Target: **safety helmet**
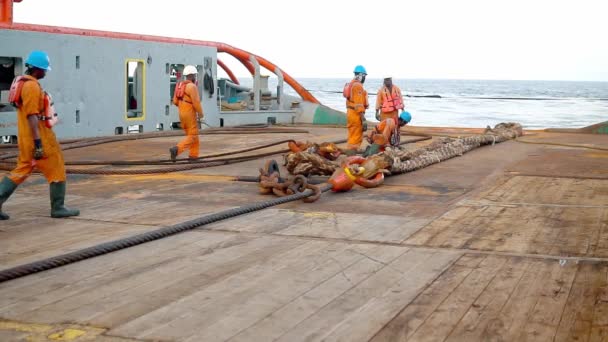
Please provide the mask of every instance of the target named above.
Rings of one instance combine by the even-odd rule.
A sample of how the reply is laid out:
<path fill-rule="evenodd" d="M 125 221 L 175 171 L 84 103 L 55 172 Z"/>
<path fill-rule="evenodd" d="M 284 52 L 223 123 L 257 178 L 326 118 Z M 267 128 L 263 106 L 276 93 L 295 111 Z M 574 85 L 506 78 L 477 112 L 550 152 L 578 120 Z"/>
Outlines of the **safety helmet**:
<path fill-rule="evenodd" d="M 362 74 L 367 75 L 366 69 L 361 65 L 357 65 L 354 70 L 354 72 L 355 74 L 362 73 Z"/>
<path fill-rule="evenodd" d="M 32 51 L 25 61 L 25 64 L 34 67 L 48 71 L 52 70 L 51 69 L 49 56 L 45 52 L 41 51 Z"/>
<path fill-rule="evenodd" d="M 410 113 L 406 111 L 402 111 L 399 116 L 399 120 L 400 119 L 405 122 L 408 123 L 411 121 L 411 115 Z"/>
<path fill-rule="evenodd" d="M 183 73 L 184 76 L 195 74 L 195 75 L 198 74 L 197 68 L 191 65 L 186 65 L 188 66 L 185 66 Z"/>
<path fill-rule="evenodd" d="M 392 79 L 392 76 L 388 74 L 385 74 L 383 77 L 383 79 Z"/>

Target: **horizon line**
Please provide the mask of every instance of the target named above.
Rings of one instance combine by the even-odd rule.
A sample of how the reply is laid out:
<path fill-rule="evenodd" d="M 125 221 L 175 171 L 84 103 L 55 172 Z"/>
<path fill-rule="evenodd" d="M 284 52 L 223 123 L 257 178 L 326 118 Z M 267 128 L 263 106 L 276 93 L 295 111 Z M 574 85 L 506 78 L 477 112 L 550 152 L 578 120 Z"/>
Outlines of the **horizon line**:
<path fill-rule="evenodd" d="M 452 78 L 422 77 L 393 77 L 393 79 L 416 80 L 442 80 L 465 81 L 520 81 L 527 82 L 525 81 L 538 82 L 579 82 L 602 83 L 608 83 L 608 80 L 595 80 L 573 79 L 510 79 L 488 78 Z M 295 79 L 350 79 L 353 77 L 330 77 L 322 76 L 324 77 L 314 76 L 297 76 L 291 75 Z M 235 75 L 237 78 L 250 79 L 254 77 L 251 75 Z M 367 77 L 368 81 L 370 79 L 383 79 L 378 77 Z M 269 78 L 277 78 L 275 74 L 271 74 Z"/>

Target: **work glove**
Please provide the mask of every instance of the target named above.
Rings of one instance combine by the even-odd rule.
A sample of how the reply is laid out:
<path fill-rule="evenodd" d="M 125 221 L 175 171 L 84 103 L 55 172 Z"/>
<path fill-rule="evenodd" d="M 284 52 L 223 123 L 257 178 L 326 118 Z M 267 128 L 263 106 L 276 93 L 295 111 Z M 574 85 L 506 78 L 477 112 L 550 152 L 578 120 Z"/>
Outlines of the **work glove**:
<path fill-rule="evenodd" d="M 366 136 L 366 139 L 369 144 L 372 144 L 373 142 L 373 134 L 370 134 Z"/>
<path fill-rule="evenodd" d="M 42 147 L 41 140 L 39 139 L 35 139 L 34 142 L 35 146 L 33 155 L 34 157 L 34 159 L 38 160 L 42 159 L 44 155 L 44 151 Z"/>

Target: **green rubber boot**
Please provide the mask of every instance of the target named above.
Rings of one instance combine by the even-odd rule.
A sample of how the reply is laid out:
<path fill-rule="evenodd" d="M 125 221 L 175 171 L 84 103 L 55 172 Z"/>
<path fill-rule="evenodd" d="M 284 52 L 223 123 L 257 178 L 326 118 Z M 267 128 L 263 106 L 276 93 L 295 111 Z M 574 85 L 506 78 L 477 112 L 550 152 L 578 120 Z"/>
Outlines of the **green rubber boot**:
<path fill-rule="evenodd" d="M 343 152 L 344 155 L 349 156 L 353 156 L 357 154 L 357 150 L 349 149 L 344 149 Z"/>
<path fill-rule="evenodd" d="M 364 153 L 363 152 L 363 157 L 367 157 L 380 153 L 380 150 L 382 146 L 377 144 L 370 144 L 372 145 L 368 145 Z"/>
<path fill-rule="evenodd" d="M 64 204 L 66 189 L 66 182 L 54 182 L 50 184 L 51 213 L 51 217 L 56 218 L 62 218 L 74 216 L 78 216 L 80 214 L 79 210 L 75 209 L 71 209 L 65 208 Z"/>
<path fill-rule="evenodd" d="M 170 153 L 170 157 L 173 162 L 176 162 L 176 159 L 178 155 L 178 147 L 176 146 L 169 148 Z"/>
<path fill-rule="evenodd" d="M 7 177 L 4 177 L 0 183 L 0 220 L 8 220 L 10 217 L 6 214 L 2 212 L 2 206 L 5 201 L 10 197 L 17 187 L 17 184 L 15 183 Z"/>

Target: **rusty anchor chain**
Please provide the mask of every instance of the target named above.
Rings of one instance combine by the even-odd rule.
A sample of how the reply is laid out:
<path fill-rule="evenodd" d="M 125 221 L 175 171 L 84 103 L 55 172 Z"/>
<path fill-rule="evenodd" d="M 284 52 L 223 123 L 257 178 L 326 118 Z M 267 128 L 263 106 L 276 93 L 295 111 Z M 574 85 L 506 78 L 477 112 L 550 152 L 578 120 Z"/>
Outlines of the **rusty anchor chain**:
<path fill-rule="evenodd" d="M 304 203 L 312 203 L 319 199 L 322 193 L 322 188 L 318 185 L 310 184 L 305 176 L 301 175 L 297 175 L 288 179 L 281 179 L 278 163 L 274 160 L 268 160 L 265 164 L 263 168 L 260 168 L 260 180 L 259 185 L 261 194 L 269 194 L 271 193 L 279 197 L 287 196 L 302 193 L 308 189 L 312 190 L 313 194 L 303 199 Z"/>

